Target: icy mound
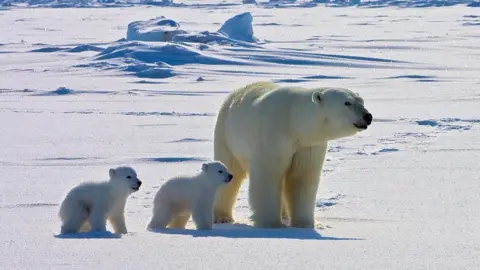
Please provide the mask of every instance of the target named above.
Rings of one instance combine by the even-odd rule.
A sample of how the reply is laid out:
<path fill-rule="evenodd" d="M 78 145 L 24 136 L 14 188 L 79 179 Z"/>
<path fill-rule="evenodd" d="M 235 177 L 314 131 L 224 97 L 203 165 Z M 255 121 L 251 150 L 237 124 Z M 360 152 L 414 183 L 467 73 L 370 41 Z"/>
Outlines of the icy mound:
<path fill-rule="evenodd" d="M 117 59 L 123 59 L 128 62 L 137 61 L 140 63 L 154 63 L 161 62 L 170 65 L 199 64 L 205 64 L 209 65 L 220 64 L 243 64 L 240 62 L 214 56 L 210 56 L 191 46 L 185 44 L 167 43 L 162 43 L 158 45 L 152 45 L 148 43 L 140 42 L 128 42 L 109 47 L 97 55 L 96 60 Z"/>
<path fill-rule="evenodd" d="M 126 40 L 152 41 L 163 42 L 167 41 L 171 41 L 174 36 L 178 34 L 187 33 L 185 31 L 179 30 L 180 25 L 176 22 L 163 16 L 162 16 L 146 21 L 135 21 L 128 24 Z"/>
<path fill-rule="evenodd" d="M 165 42 L 184 42 L 210 44 L 213 43 L 221 45 L 227 45 L 251 47 L 251 43 L 257 42 L 257 40 L 253 35 L 253 30 L 252 23 L 253 19 L 250 13 L 242 13 L 226 21 L 222 27 L 216 32 L 202 31 L 204 32 L 189 32 L 184 30 L 180 30 L 180 26 L 176 21 L 162 16 L 146 21 L 135 21 L 128 24 L 127 35 L 127 40 L 132 41 Z"/>
<path fill-rule="evenodd" d="M 253 31 L 252 21 L 253 21 L 252 15 L 248 12 L 246 12 L 235 16 L 226 21 L 222 26 L 217 32 L 223 34 L 228 37 L 232 39 L 247 42 L 257 42 L 257 40 L 254 36 Z"/>

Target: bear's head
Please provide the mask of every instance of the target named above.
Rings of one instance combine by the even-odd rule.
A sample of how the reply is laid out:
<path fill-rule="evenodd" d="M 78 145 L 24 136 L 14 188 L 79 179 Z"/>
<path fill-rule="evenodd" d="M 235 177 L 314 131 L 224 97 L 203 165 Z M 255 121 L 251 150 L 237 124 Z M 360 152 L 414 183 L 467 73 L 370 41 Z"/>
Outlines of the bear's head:
<path fill-rule="evenodd" d="M 305 92 L 308 94 L 294 117 L 293 122 L 299 122 L 293 125 L 300 138 L 300 143 L 307 145 L 312 145 L 343 137 L 350 136 L 367 129 L 372 122 L 372 114 L 364 107 L 364 101 L 358 94 L 343 88 L 316 88 Z"/>
<path fill-rule="evenodd" d="M 209 181 L 214 184 L 217 185 L 225 183 L 229 183 L 233 178 L 233 175 L 229 173 L 229 172 L 224 164 L 218 161 L 212 161 L 214 162 L 203 163 L 202 166 L 202 173 L 206 174 Z"/>
<path fill-rule="evenodd" d="M 353 135 L 368 128 L 371 124 L 373 119 L 372 114 L 365 108 L 363 99 L 357 94 L 347 89 L 339 88 L 328 88 L 326 89 L 320 89 L 313 91 L 311 99 L 316 107 L 319 118 L 323 123 L 323 127 L 330 131 L 328 137 L 335 139 L 336 138 L 344 137 Z"/>
<path fill-rule="evenodd" d="M 134 192 L 138 191 L 142 183 L 138 178 L 136 172 L 133 168 L 125 166 L 121 166 L 114 169 L 112 167 L 109 171 L 110 179 L 110 183 L 111 183 L 118 187 L 123 188 L 130 192 Z"/>

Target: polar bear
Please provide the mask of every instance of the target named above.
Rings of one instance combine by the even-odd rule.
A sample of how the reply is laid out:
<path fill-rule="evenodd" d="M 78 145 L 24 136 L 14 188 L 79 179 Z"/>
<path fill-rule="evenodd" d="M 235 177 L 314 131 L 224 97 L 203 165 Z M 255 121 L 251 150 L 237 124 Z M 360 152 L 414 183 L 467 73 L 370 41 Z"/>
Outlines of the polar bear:
<path fill-rule="evenodd" d="M 248 174 L 249 178 L 249 202 L 252 212 L 252 220 L 255 227 L 272 228 L 286 227 L 282 222 L 282 214 L 289 216 L 291 227 L 315 227 L 314 214 L 316 195 L 327 147 L 328 141 L 343 137 L 351 136 L 366 129 L 372 122 L 372 114 L 364 107 L 364 101 L 358 94 L 343 88 L 320 88 L 282 87 L 270 82 L 257 82 L 236 90 L 227 96 L 218 113 L 214 131 L 214 159 L 223 162 L 235 177 L 230 185 L 222 187 L 218 190 L 214 206 L 214 223 L 233 223 L 232 210 L 241 184 Z"/>
<path fill-rule="evenodd" d="M 142 183 L 138 178 L 136 172 L 133 168 L 125 166 L 121 166 L 114 169 L 109 169 L 110 180 L 107 182 L 89 182 L 83 183 L 73 188 L 65 197 L 60 207 L 59 216 L 62 222 L 61 231 L 62 234 L 89 231 L 106 231 L 106 219 L 110 221 L 115 233 L 122 234 L 127 233 L 124 215 L 124 210 L 128 196 L 134 192 L 138 191 Z"/>
<path fill-rule="evenodd" d="M 148 226 L 148 229 L 162 229 L 167 227 L 172 228 L 184 228 L 191 215 L 198 230 L 208 230 L 212 229 L 213 223 L 213 206 L 216 190 L 221 186 L 231 181 L 233 176 L 221 162 L 214 161 L 207 163 L 203 163 L 201 172 L 193 176 L 181 176 L 170 179 L 159 189 L 154 199 L 153 216 Z"/>

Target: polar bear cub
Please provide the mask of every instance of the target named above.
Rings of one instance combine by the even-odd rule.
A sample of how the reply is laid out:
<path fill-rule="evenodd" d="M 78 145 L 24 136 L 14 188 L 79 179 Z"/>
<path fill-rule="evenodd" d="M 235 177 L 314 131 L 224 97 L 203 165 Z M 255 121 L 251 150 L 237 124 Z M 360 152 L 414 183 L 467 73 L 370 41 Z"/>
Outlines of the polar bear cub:
<path fill-rule="evenodd" d="M 89 182 L 83 183 L 75 187 L 67 194 L 60 207 L 59 216 L 62 222 L 61 233 L 75 233 L 81 231 L 106 231 L 106 219 L 110 221 L 115 233 L 127 233 L 124 215 L 124 210 L 128 196 L 134 192 L 138 191 L 142 183 L 138 178 L 136 172 L 132 167 L 121 166 L 114 169 L 109 169 L 110 180 L 105 182 Z"/>
<path fill-rule="evenodd" d="M 231 181 L 233 177 L 229 172 L 224 164 L 217 161 L 202 164 L 202 169 L 197 175 L 191 176 L 181 176 L 175 177 L 167 181 L 158 191 L 154 199 L 153 216 L 148 226 L 148 229 L 160 229 L 168 227 L 171 228 L 180 228 L 184 229 L 186 224 L 191 216 L 198 230 L 208 230 L 212 229 L 213 223 L 213 205 L 217 188 Z"/>

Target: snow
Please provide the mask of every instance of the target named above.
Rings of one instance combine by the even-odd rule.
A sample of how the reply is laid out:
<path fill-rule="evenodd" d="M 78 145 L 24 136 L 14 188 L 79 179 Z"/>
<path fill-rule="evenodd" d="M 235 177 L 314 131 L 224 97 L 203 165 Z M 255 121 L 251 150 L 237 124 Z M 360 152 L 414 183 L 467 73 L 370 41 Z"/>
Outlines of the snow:
<path fill-rule="evenodd" d="M 9 1 L 1 1 L 0 72 L 0 170 L 0 264 L 2 269 L 335 269 L 476 269 L 480 261 L 480 209 L 478 205 L 480 190 L 480 129 L 479 30 L 478 1 L 363 1 L 355 7 L 345 1 L 274 1 L 259 1 L 255 4 L 244 4 L 240 1 L 190 0 L 169 2 L 85 1 Z M 362 95 L 375 120 L 371 128 L 355 136 L 330 142 L 317 200 L 315 216 L 320 225 L 314 229 L 259 229 L 251 227 L 247 180 L 242 187 L 235 208 L 236 224 L 218 225 L 210 232 L 197 231 L 191 222 L 186 230 L 147 231 L 146 226 L 151 216 L 153 197 L 164 180 L 181 173 L 198 171 L 202 162 L 212 159 L 214 118 L 225 96 L 236 88 L 260 79 L 296 86 L 338 86 L 351 88 Z M 128 199 L 126 213 L 128 235 L 117 235 L 110 232 L 59 235 L 58 205 L 67 191 L 81 181 L 106 180 L 108 169 L 122 164 L 133 165 L 143 183 L 142 188 Z M 174 34 L 171 39 L 150 38 L 164 30 L 185 32 Z M 233 17 L 240 20 L 230 30 L 220 31 Z M 131 39 L 126 32 L 137 22 L 137 38 Z M 175 22 L 172 29 L 162 22 Z"/>

